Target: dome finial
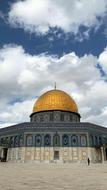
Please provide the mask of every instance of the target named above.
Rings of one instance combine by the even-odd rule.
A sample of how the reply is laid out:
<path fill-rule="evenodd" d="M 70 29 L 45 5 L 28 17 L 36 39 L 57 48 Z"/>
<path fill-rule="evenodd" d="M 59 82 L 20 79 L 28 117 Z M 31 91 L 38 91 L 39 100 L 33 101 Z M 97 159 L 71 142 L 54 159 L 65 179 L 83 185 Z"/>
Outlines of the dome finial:
<path fill-rule="evenodd" d="M 54 87 L 56 91 L 56 81 L 55 83 L 55 86 Z"/>

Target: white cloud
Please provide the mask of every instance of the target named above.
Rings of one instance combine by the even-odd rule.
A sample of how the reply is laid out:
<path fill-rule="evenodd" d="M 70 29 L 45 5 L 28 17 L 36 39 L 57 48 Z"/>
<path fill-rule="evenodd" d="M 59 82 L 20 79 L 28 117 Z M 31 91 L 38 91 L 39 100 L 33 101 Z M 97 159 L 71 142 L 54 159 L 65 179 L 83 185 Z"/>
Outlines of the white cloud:
<path fill-rule="evenodd" d="M 37 55 L 33 55 L 27 54 L 21 46 L 10 45 L 8 46 L 5 45 L 0 51 L 0 122 L 2 127 L 2 123 L 6 124 L 11 123 L 23 122 L 29 120 L 29 116 L 32 111 L 33 104 L 38 96 L 47 90 L 52 89 L 56 80 L 57 84 L 57 88 L 61 89 L 67 92 L 74 97 L 78 105 L 80 114 L 82 115 L 82 121 L 88 121 L 93 122 L 104 125 L 107 125 L 106 113 L 107 109 L 107 84 L 104 79 L 101 75 L 100 71 L 97 67 L 98 62 L 102 67 L 106 73 L 106 59 L 107 53 L 106 49 L 100 54 L 98 58 L 92 55 L 84 55 L 83 57 L 79 57 L 73 52 L 64 55 L 60 58 L 43 54 Z"/>
<path fill-rule="evenodd" d="M 35 100 L 33 99 L 31 100 L 26 100 L 22 102 L 17 102 L 12 105 L 9 105 L 7 104 L 4 110 L 1 111 L 0 116 L 0 121 L 5 122 L 3 125 L 1 122 L 0 126 L 2 127 L 3 126 L 1 125 L 6 126 L 7 123 L 7 126 L 10 125 L 11 122 L 11 125 L 17 123 L 17 122 L 19 123 L 23 121 L 24 122 L 28 120 L 30 115 L 31 114 L 33 105 Z"/>
<path fill-rule="evenodd" d="M 105 16 L 107 9 L 107 1 L 105 0 L 93 0 L 89 1 L 83 0 L 66 0 L 68 1 L 62 0 L 53 0 L 55 1 L 49 0 L 29 0 L 21 1 L 21 0 L 12 4 L 9 13 L 9 22 L 13 25 L 19 27 L 24 28 L 25 31 L 34 32 L 44 34 L 48 32 L 51 26 L 52 28 L 55 27 L 61 28 L 64 32 L 71 32 L 75 34 L 79 33 L 79 27 L 82 25 L 88 28 L 87 29 L 87 30 L 83 35 L 87 37 L 90 29 L 91 29 L 91 27 L 99 28 L 100 25 L 103 21 L 103 17 Z M 102 21 L 98 18 L 101 17 Z"/>
<path fill-rule="evenodd" d="M 98 62 L 99 60 L 99 63 L 106 74 L 107 75 L 107 48 L 105 48 L 105 50 L 100 54 L 99 58 Z M 106 76 L 106 77 L 107 77 L 107 76 Z"/>

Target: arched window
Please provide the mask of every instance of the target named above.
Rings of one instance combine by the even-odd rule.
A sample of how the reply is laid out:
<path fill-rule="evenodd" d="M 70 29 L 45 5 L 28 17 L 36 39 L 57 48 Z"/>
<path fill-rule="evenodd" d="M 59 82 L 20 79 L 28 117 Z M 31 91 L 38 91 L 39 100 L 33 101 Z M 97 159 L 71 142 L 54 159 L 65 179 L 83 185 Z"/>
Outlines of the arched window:
<path fill-rule="evenodd" d="M 42 142 L 42 140 L 41 135 L 36 135 L 35 140 L 36 147 L 40 147 Z"/>
<path fill-rule="evenodd" d="M 62 136 L 62 145 L 65 146 L 69 146 L 69 136 L 65 134 L 65 135 Z"/>
<path fill-rule="evenodd" d="M 53 113 L 50 113 L 50 121 L 53 121 L 54 119 L 54 117 Z"/>
<path fill-rule="evenodd" d="M 0 144 L 2 147 L 3 143 L 3 138 L 1 138 L 0 140 Z"/>
<path fill-rule="evenodd" d="M 33 144 L 33 139 L 32 135 L 27 135 L 26 140 L 26 142 L 27 146 L 31 147 Z"/>
<path fill-rule="evenodd" d="M 23 135 L 20 135 L 19 138 L 19 146 L 22 147 L 23 145 Z"/>
<path fill-rule="evenodd" d="M 71 138 L 71 143 L 73 147 L 77 147 L 78 145 L 78 139 L 76 135 L 73 135 Z"/>
<path fill-rule="evenodd" d="M 99 137 L 99 144 L 101 147 L 102 143 L 102 139 L 103 138 Z"/>
<path fill-rule="evenodd" d="M 90 146 L 92 147 L 94 144 L 94 139 L 92 135 L 90 135 Z"/>
<path fill-rule="evenodd" d="M 61 113 L 61 117 L 60 115 L 61 118 L 61 121 L 64 121 L 64 113 Z"/>
<path fill-rule="evenodd" d="M 19 143 L 19 136 L 15 136 L 14 141 L 15 148 L 16 147 L 18 147 Z"/>
<path fill-rule="evenodd" d="M 99 145 L 98 144 L 98 140 L 96 135 L 95 137 L 95 146 Z"/>
<path fill-rule="evenodd" d="M 59 147 L 60 145 L 60 136 L 57 134 L 56 133 L 53 137 L 53 146 Z"/>
<path fill-rule="evenodd" d="M 41 113 L 40 118 L 40 122 L 43 122 L 44 121 L 43 116 Z"/>
<path fill-rule="evenodd" d="M 73 117 L 71 113 L 70 116 L 70 121 L 73 121 Z"/>
<path fill-rule="evenodd" d="M 79 122 L 79 119 L 77 115 L 76 118 L 76 122 Z"/>
<path fill-rule="evenodd" d="M 44 141 L 44 145 L 46 146 L 50 146 L 51 144 L 51 137 L 48 133 L 46 136 L 45 134 Z"/>
<path fill-rule="evenodd" d="M 11 137 L 10 140 L 10 147 L 14 147 L 14 137 Z"/>
<path fill-rule="evenodd" d="M 82 147 L 86 147 L 87 146 L 87 142 L 86 137 L 87 136 L 83 135 L 81 137 L 81 145 Z"/>
<path fill-rule="evenodd" d="M 40 122 L 40 114 L 39 114 L 37 115 L 36 116 L 36 122 Z"/>
<path fill-rule="evenodd" d="M 9 147 L 9 137 L 7 137 L 4 139 L 4 143 L 6 147 Z"/>

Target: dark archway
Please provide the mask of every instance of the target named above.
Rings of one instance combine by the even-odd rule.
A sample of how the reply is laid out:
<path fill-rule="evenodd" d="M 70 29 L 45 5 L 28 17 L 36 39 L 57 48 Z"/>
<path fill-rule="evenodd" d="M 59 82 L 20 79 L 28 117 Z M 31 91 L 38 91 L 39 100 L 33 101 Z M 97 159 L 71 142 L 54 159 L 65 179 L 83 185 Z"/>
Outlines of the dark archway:
<path fill-rule="evenodd" d="M 6 162 L 7 160 L 7 156 L 8 148 L 2 148 L 2 153 L 1 162 Z"/>
<path fill-rule="evenodd" d="M 54 160 L 59 160 L 59 151 L 54 151 Z"/>
<path fill-rule="evenodd" d="M 107 162 L 107 148 L 105 148 L 105 159 Z"/>

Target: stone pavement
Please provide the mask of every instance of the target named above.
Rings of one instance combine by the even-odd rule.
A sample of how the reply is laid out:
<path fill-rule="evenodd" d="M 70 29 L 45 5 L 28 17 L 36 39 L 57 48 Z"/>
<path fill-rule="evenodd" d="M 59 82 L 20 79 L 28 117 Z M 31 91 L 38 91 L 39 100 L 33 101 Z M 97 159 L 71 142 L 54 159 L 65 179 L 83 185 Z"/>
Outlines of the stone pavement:
<path fill-rule="evenodd" d="M 86 165 L 88 164 L 46 164 L 40 163 L 42 164 L 32 163 L 16 163 L 18 164 L 12 163 L 0 163 L 0 190 L 107 190 L 107 164 L 93 164 L 89 166 Z"/>

